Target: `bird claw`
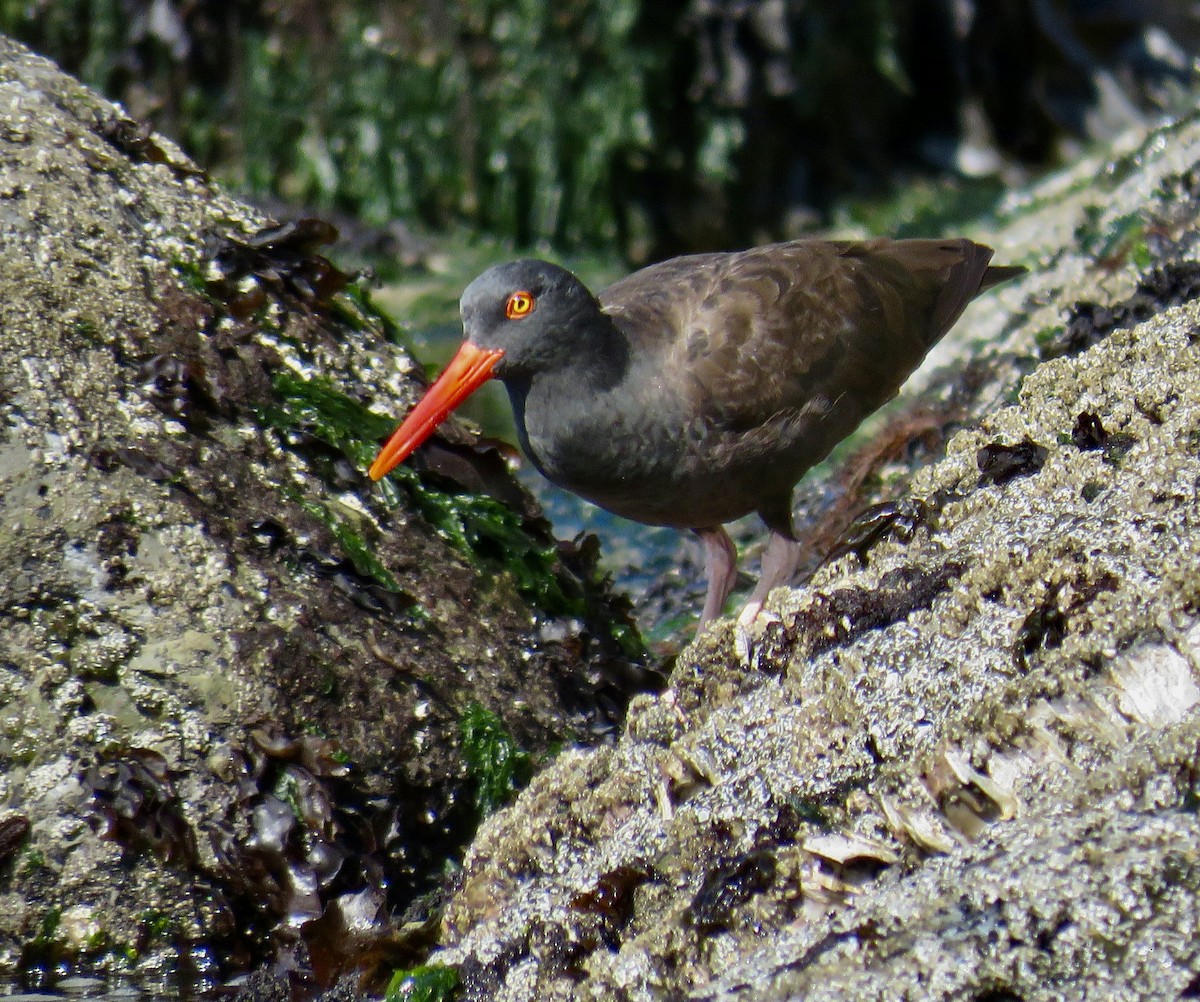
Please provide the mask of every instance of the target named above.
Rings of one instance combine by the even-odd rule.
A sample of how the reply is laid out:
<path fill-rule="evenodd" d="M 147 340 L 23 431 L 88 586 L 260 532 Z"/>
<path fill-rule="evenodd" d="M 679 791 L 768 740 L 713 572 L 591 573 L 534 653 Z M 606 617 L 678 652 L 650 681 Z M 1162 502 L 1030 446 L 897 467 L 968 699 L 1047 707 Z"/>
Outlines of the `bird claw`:
<path fill-rule="evenodd" d="M 739 615 L 737 621 L 737 627 L 741 630 L 746 630 L 753 625 L 763 610 L 763 605 L 761 601 L 752 601 L 747 603 Z"/>
<path fill-rule="evenodd" d="M 766 610 L 761 601 L 751 601 L 744 607 L 737 620 L 737 628 L 747 631 L 753 626 L 760 635 L 764 627 L 772 623 L 781 621 L 781 617 L 777 614 Z"/>

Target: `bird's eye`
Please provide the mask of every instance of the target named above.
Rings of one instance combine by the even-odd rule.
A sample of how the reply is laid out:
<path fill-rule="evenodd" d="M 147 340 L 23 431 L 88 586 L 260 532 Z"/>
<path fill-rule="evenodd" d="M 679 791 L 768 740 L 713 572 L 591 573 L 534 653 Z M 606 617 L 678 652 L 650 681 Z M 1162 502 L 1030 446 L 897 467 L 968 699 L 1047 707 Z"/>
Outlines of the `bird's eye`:
<path fill-rule="evenodd" d="M 507 319 L 513 320 L 523 318 L 532 312 L 535 306 L 536 300 L 532 293 L 524 290 L 520 290 L 509 294 L 505 304 L 505 315 Z"/>

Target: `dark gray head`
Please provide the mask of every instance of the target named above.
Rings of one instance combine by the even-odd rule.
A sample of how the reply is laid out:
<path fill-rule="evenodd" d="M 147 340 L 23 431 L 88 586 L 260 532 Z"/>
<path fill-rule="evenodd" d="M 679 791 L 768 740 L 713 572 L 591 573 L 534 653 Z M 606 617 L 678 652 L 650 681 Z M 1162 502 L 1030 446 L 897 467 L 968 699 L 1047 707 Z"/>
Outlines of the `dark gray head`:
<path fill-rule="evenodd" d="M 469 284 L 459 301 L 466 339 L 478 347 L 503 349 L 504 355 L 494 370 L 500 379 L 553 369 L 567 368 L 583 352 L 598 353 L 590 344 L 611 338 L 612 328 L 593 295 L 575 275 L 554 264 L 536 259 L 523 259 L 492 267 Z"/>

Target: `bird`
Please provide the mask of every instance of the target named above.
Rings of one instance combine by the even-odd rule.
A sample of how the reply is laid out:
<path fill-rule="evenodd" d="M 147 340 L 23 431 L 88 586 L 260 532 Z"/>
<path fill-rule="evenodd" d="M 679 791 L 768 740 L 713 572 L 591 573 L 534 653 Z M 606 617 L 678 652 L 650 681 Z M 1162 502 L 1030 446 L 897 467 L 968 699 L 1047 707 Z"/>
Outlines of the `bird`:
<path fill-rule="evenodd" d="M 546 479 L 621 517 L 693 532 L 704 545 L 707 591 L 695 636 L 721 614 L 737 578 L 737 553 L 724 525 L 754 511 L 769 529 L 759 579 L 737 621 L 744 628 L 755 623 L 771 590 L 792 578 L 802 550 L 792 528 L 792 493 L 801 477 L 891 397 L 978 294 L 1025 271 L 1021 266 L 990 266 L 993 249 L 966 239 L 825 240 L 814 237 L 737 251 L 686 255 L 649 265 L 594 294 L 569 269 L 530 257 L 490 267 L 466 287 L 460 302 L 464 339 L 453 359 L 379 451 L 367 474 L 376 482 L 413 453 L 463 400 L 489 379 L 498 378 L 508 391 L 520 447 Z"/>

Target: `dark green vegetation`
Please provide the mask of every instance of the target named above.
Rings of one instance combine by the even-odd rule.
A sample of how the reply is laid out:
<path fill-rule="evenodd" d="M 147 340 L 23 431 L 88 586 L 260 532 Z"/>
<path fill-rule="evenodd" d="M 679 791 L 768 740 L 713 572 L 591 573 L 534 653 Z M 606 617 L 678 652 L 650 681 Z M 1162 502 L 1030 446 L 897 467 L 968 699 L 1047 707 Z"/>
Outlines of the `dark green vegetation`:
<path fill-rule="evenodd" d="M 531 770 L 530 756 L 519 747 L 498 716 L 477 703 L 471 703 L 460 718 L 463 756 L 476 783 L 475 803 L 480 817 L 485 817 L 504 805 L 518 789 L 528 781 Z"/>
<path fill-rule="evenodd" d="M 344 453 L 360 467 L 369 460 L 375 435 L 386 434 L 387 420 L 371 412 L 320 379 L 305 380 L 287 371 L 279 371 L 272 381 L 280 403 L 261 410 L 260 417 L 266 426 L 285 432 L 301 428 Z M 389 591 L 400 592 L 399 586 L 366 542 L 347 521 L 321 502 L 292 493 L 292 499 L 330 529 L 359 573 L 371 578 Z"/>
<path fill-rule="evenodd" d="M 499 0 L 403 0 L 385 5 L 359 0 L 277 4 L 254 0 L 151 4 L 151 0 L 64 0 L 51 4 L 0 0 L 0 29 L 27 42 L 178 141 L 219 177 L 246 191 L 352 215 L 367 222 L 440 229 L 462 224 L 523 245 L 617 247 L 634 261 L 684 250 L 760 242 L 811 227 L 844 197 L 883 191 L 896 175 L 994 174 L 999 163 L 1045 164 L 1056 156 L 1063 138 L 1095 138 L 1101 74 L 1121 80 L 1132 108 L 1155 109 L 1172 100 L 1189 76 L 1185 59 L 1149 45 L 1153 25 L 1185 56 L 1199 36 L 1195 17 L 1151 4 L 1140 14 L 1074 14 L 1023 0 L 1007 4 L 846 0 L 777 4 L 568 0 L 514 4 Z M 896 225 L 913 234 L 935 230 L 948 211 L 976 215 L 1000 190 L 987 180 L 960 193 L 937 186 Z M 379 260 L 405 256 L 387 245 Z"/>
<path fill-rule="evenodd" d="M 439 965 L 428 965 L 405 970 L 398 970 L 390 981 L 385 996 L 385 1002 L 444 1002 L 450 998 L 459 981 L 457 972 L 452 968 Z"/>
<path fill-rule="evenodd" d="M 537 526 L 502 501 L 484 492 L 474 492 L 443 477 L 423 478 L 409 466 L 402 466 L 381 483 L 385 499 L 395 505 L 403 491 L 439 534 L 470 559 L 507 569 L 518 592 L 537 610 L 552 616 L 585 614 L 585 594 L 579 582 L 564 572 L 556 542 L 544 525 Z M 372 412 L 320 378 L 304 379 L 288 371 L 279 371 L 272 380 L 278 403 L 259 412 L 263 425 L 281 432 L 301 431 L 320 440 L 350 460 L 357 470 L 368 466 L 380 440 L 393 428 L 394 420 Z M 400 592 L 397 583 L 353 524 L 316 499 L 292 498 L 333 532 L 354 568 L 389 591 Z M 638 646 L 631 630 L 617 630 L 617 637 L 626 649 Z"/>

